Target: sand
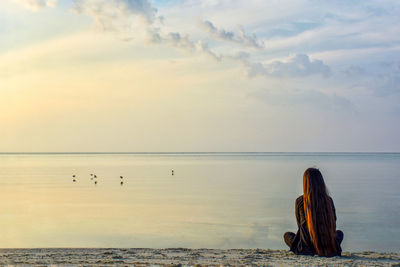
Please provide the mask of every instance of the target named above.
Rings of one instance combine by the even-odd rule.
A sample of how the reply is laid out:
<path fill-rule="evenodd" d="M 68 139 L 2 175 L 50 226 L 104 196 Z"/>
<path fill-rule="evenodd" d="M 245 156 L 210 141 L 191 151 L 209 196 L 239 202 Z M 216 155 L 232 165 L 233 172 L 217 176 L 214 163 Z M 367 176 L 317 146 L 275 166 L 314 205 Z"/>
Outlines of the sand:
<path fill-rule="evenodd" d="M 231 249 L 227 250 L 215 249 L 188 249 L 184 248 L 154 249 L 141 248 L 123 249 L 106 248 L 102 249 L 74 248 L 51 248 L 47 249 L 0 249 L 0 265 L 7 265 L 79 265 L 83 266 L 98 265 L 119 265 L 162 266 L 179 265 L 188 266 L 203 265 L 213 266 L 228 265 L 243 266 L 247 265 L 268 266 L 400 266 L 400 253 L 394 253 L 359 252 L 355 253 L 344 252 L 342 257 L 338 257 L 326 258 L 322 257 L 298 256 L 290 252 L 283 250 L 247 249 Z"/>

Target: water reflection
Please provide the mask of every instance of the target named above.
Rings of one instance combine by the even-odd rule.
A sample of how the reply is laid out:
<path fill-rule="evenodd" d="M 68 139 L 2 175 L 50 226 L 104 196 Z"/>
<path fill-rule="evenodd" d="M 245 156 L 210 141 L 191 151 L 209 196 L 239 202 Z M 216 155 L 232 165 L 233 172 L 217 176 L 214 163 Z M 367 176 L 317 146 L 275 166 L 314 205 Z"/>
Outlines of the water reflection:
<path fill-rule="evenodd" d="M 398 169 L 400 158 L 397 154 L 391 155 L 309 155 L 205 155 L 99 155 L 0 155 L 0 211 L 2 215 L 0 225 L 3 247 L 143 247 L 272 248 L 276 249 L 285 248 L 282 239 L 282 232 L 296 229 L 294 214 L 294 200 L 301 192 L 301 174 L 307 167 L 317 165 L 323 172 L 328 186 L 335 201 L 338 217 L 338 227 L 345 232 L 344 250 L 361 250 L 393 251 L 400 246 L 400 217 L 398 213 L 400 202 L 397 192 L 400 188 L 400 173 Z M 71 173 L 75 176 L 76 182 L 71 182 Z"/>

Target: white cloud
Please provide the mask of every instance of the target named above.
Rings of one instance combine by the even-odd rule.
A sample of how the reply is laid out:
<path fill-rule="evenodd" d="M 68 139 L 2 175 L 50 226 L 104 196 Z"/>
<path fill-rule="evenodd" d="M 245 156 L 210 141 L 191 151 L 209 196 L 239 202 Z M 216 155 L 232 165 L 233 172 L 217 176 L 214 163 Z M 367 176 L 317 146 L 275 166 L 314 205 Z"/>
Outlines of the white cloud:
<path fill-rule="evenodd" d="M 316 59 L 314 60 L 310 60 L 309 56 L 305 54 L 298 54 L 290 56 L 286 61 L 279 60 L 264 64 L 260 62 L 250 62 L 246 55 L 241 54 L 238 58 L 244 64 L 247 69 L 249 76 L 256 76 L 260 75 L 271 76 L 283 76 L 290 77 L 307 76 L 317 74 L 324 75 L 322 76 L 326 77 L 331 73 L 330 67 L 325 64 L 320 60 Z"/>
<path fill-rule="evenodd" d="M 168 36 L 169 38 L 163 40 L 168 40 L 174 45 L 177 47 L 184 48 L 182 49 L 188 50 L 192 52 L 195 50 L 195 45 L 191 40 L 190 42 L 189 37 L 188 35 L 184 36 L 181 36 L 181 34 L 177 32 L 172 32 L 168 34 Z"/>
<path fill-rule="evenodd" d="M 192 53 L 203 53 L 218 61 L 226 58 L 230 58 L 231 48 L 225 49 L 224 43 L 213 43 L 207 38 L 202 38 L 198 35 L 185 33 L 181 30 L 177 30 L 173 27 L 163 24 L 163 18 L 148 0 L 76 0 L 74 4 L 74 9 L 79 13 L 85 14 L 93 17 L 98 25 L 104 30 L 109 31 L 113 31 L 125 34 L 123 40 L 131 40 L 138 36 L 140 31 L 144 32 L 147 39 L 154 43 L 167 44 Z M 250 76 L 264 75 L 269 76 L 309 76 L 315 74 L 321 74 L 324 76 L 328 76 L 330 72 L 330 68 L 320 60 L 310 60 L 308 56 L 302 53 L 299 53 L 285 61 L 277 61 L 266 64 L 262 63 L 263 57 L 258 54 L 268 51 L 263 42 L 259 40 L 255 34 L 251 35 L 247 34 L 241 27 L 235 32 L 227 31 L 216 27 L 210 20 L 206 20 L 202 24 L 209 34 L 218 41 L 228 41 L 228 43 L 236 43 L 242 45 L 246 48 L 259 48 L 255 50 L 248 51 L 250 57 L 258 58 L 258 62 L 252 62 L 246 58 L 239 59 L 246 67 Z M 220 52 L 216 52 L 216 47 L 221 47 Z"/>
<path fill-rule="evenodd" d="M 140 32 L 144 33 L 146 39 L 152 43 L 167 44 L 192 53 L 198 52 L 206 54 L 217 60 L 221 59 L 215 53 L 210 50 L 207 43 L 201 40 L 191 40 L 188 34 L 184 34 L 174 31 L 162 31 L 163 17 L 158 15 L 157 11 L 148 0 L 76 0 L 74 3 L 74 9 L 77 13 L 89 15 L 95 19 L 97 25 L 104 31 L 111 31 L 123 34 L 123 39 L 128 41 L 135 38 Z"/>
<path fill-rule="evenodd" d="M 183 36 L 182 37 L 180 33 L 176 32 L 170 32 L 167 36 L 163 37 L 159 37 L 158 41 L 166 43 L 171 44 L 175 47 L 194 53 L 195 52 L 199 52 L 204 53 L 208 55 L 217 60 L 221 59 L 222 58 L 209 49 L 208 44 L 199 40 L 196 42 L 190 40 L 188 35 Z"/>
<path fill-rule="evenodd" d="M 37 11 L 46 7 L 55 7 L 57 3 L 57 0 L 13 0 L 17 3 L 26 8 L 30 9 L 34 11 Z"/>
<path fill-rule="evenodd" d="M 211 36 L 219 40 L 229 41 L 231 42 L 253 47 L 258 48 L 262 48 L 264 47 L 264 43 L 262 41 L 258 40 L 257 36 L 255 34 L 251 35 L 248 35 L 240 25 L 238 28 L 238 33 L 236 34 L 235 32 L 231 31 L 227 31 L 223 29 L 218 29 L 216 26 L 215 28 L 214 24 L 210 21 L 207 20 L 202 23 L 201 24 Z"/>

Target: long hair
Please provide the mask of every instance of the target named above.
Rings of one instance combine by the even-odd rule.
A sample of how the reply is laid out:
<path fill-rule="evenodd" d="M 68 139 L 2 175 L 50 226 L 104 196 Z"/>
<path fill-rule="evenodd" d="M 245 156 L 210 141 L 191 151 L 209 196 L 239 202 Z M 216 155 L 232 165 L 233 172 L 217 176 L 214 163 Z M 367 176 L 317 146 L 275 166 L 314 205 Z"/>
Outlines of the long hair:
<path fill-rule="evenodd" d="M 336 226 L 332 200 L 329 196 L 321 173 L 318 169 L 313 168 L 309 168 L 304 172 L 303 179 L 303 189 L 304 193 L 303 197 L 304 201 L 304 210 L 308 229 L 312 243 L 316 251 L 319 256 L 332 256 L 337 254 L 337 250 L 335 236 Z"/>

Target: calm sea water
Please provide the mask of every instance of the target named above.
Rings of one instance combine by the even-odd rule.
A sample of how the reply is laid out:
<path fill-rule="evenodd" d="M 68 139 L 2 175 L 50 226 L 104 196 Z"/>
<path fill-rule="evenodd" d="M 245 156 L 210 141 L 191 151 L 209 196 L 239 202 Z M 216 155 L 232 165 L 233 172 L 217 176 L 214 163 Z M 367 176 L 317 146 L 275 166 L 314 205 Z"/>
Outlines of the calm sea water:
<path fill-rule="evenodd" d="M 285 231 L 297 231 L 294 213 L 294 201 L 302 192 L 302 174 L 307 167 L 317 166 L 322 172 L 337 210 L 337 227 L 346 233 L 342 248 L 347 251 L 371 250 L 376 251 L 400 251 L 400 154 L 379 153 L 196 153 L 168 154 L 0 154 L 0 247 L 124 247 L 257 248 L 285 249 L 282 236 Z M 96 174 L 98 183 L 94 184 L 90 174 Z M 76 182 L 72 181 L 72 175 L 76 175 Z"/>

